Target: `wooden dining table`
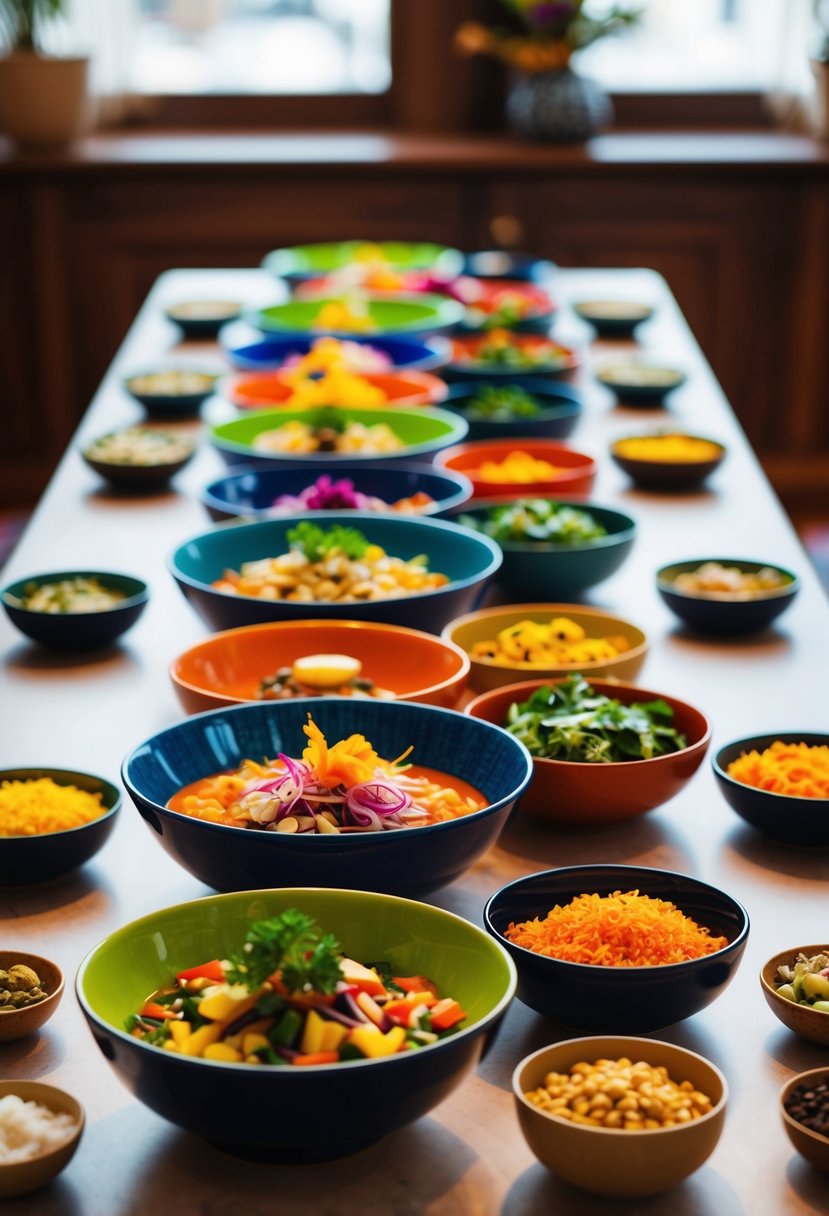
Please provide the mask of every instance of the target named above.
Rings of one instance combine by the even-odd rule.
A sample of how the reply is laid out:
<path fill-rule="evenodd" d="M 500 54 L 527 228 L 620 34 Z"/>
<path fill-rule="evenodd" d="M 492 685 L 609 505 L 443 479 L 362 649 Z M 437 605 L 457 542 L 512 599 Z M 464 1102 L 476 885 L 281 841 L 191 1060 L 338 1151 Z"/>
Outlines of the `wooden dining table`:
<path fill-rule="evenodd" d="M 84 1106 L 87 1122 L 77 1155 L 57 1181 L 36 1195 L 3 1203 L 7 1216 L 264 1216 L 275 1213 L 327 1216 L 542 1216 L 597 1216 L 620 1211 L 653 1216 L 783 1216 L 829 1211 L 829 1182 L 794 1152 L 782 1128 L 777 1092 L 795 1072 L 829 1063 L 829 1051 L 796 1037 L 773 1018 L 761 995 L 758 972 L 769 956 L 827 934 L 829 851 L 778 844 L 745 825 L 724 802 L 707 761 L 679 795 L 666 805 L 623 825 L 587 832 L 563 832 L 516 811 L 495 848 L 431 901 L 480 925 L 485 899 L 504 883 L 532 871 L 582 863 L 627 863 L 685 872 L 725 890 L 746 905 L 752 923 L 745 957 L 731 986 L 707 1010 L 653 1035 L 699 1052 L 722 1069 L 731 1088 L 724 1132 L 715 1153 L 697 1173 L 667 1194 L 621 1204 L 582 1193 L 557 1180 L 533 1157 L 519 1129 L 510 1082 L 516 1063 L 538 1047 L 573 1035 L 514 1000 L 494 1045 L 474 1075 L 427 1116 L 353 1157 L 318 1165 L 264 1165 L 236 1159 L 161 1119 L 124 1089 L 93 1041 L 73 991 L 74 974 L 86 953 L 117 927 L 152 911 L 210 893 L 164 853 L 126 796 L 109 842 L 89 864 L 60 882 L 15 888 L 13 874 L 2 874 L 2 946 L 47 955 L 62 967 L 68 984 L 61 1005 L 41 1033 L 0 1047 L 0 1078 L 48 1081 L 72 1093 Z M 650 270 L 560 270 L 555 281 L 557 337 L 577 342 L 585 357 L 576 379 L 584 393 L 585 410 L 569 443 L 600 461 L 594 501 L 627 510 L 638 522 L 637 541 L 626 565 L 587 599 L 644 628 L 651 646 L 638 683 L 698 706 L 713 722 L 712 753 L 726 742 L 759 733 L 829 730 L 825 693 L 829 603 L 791 526 L 664 281 Z M 144 615 L 120 643 L 100 652 L 64 656 L 40 649 L 0 619 L 0 767 L 53 766 L 96 773 L 117 782 L 121 760 L 137 743 L 183 717 L 167 673 L 172 659 L 205 636 L 205 628 L 178 590 L 165 563 L 174 546 L 211 526 L 198 491 L 223 468 L 205 425 L 235 413 L 219 395 L 206 404 L 199 420 L 174 424 L 201 437 L 196 459 L 160 494 L 134 495 L 109 489 L 84 463 L 79 451 L 99 434 L 142 421 L 142 410 L 121 387 L 124 375 L 162 361 L 230 370 L 219 344 L 182 343 L 162 307 L 185 298 L 237 298 L 256 305 L 278 298 L 278 286 L 261 270 L 174 271 L 159 279 L 121 347 L 0 580 L 76 568 L 126 571 L 148 581 L 152 595 Z M 693 634 L 678 623 L 656 593 L 655 570 L 668 561 L 707 556 L 760 559 L 796 570 L 803 584 L 794 604 L 775 627 L 755 636 L 725 640 Z M 680 494 L 637 491 L 608 456 L 613 438 L 671 425 L 725 442 L 728 457 L 704 490 Z M 599 364 L 636 351 L 687 371 L 687 381 L 660 410 L 622 407 L 593 375 Z M 576 300 L 618 297 L 653 303 L 656 315 L 638 331 L 639 342 L 599 342 L 568 306 Z M 326 1110 L 308 1134 L 326 1140 Z"/>

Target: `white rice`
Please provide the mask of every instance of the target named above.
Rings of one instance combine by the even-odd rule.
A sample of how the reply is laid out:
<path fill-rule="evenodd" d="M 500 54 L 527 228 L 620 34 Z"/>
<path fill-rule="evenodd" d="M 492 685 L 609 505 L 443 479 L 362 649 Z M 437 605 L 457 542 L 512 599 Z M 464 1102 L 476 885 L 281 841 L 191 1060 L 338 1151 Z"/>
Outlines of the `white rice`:
<path fill-rule="evenodd" d="M 7 1094 L 0 1099 L 0 1164 L 10 1164 L 28 1161 L 58 1147 L 67 1141 L 77 1128 L 77 1120 L 69 1113 L 57 1113 L 34 1101 L 25 1101 L 15 1094 Z"/>

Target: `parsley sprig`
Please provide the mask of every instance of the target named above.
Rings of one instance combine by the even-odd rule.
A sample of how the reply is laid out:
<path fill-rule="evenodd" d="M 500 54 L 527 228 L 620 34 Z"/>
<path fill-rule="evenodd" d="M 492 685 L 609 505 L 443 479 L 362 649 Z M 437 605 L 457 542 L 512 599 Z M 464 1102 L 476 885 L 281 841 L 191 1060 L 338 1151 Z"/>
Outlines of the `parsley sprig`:
<path fill-rule="evenodd" d="M 231 956 L 227 978 L 230 983 L 242 983 L 252 991 L 259 989 L 276 971 L 280 972 L 281 980 L 289 993 L 308 991 L 330 993 L 335 991 L 337 983 L 342 977 L 340 966 L 341 948 L 331 933 L 324 933 L 315 920 L 297 909 L 288 909 L 278 916 L 252 923 L 248 930 L 242 953 Z"/>
<path fill-rule="evenodd" d="M 300 551 L 312 562 L 321 562 L 336 550 L 349 559 L 358 560 L 364 555 L 369 546 L 369 541 L 359 530 L 342 525 L 333 525 L 326 529 L 312 522 L 304 520 L 288 531 L 286 535 L 289 546 Z"/>

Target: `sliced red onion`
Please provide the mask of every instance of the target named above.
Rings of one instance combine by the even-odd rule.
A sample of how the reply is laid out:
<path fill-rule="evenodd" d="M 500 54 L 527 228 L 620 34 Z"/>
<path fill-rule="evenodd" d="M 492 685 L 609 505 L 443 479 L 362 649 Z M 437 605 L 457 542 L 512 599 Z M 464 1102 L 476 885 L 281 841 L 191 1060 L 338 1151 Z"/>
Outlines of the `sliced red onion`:
<path fill-rule="evenodd" d="M 412 800 L 408 793 L 387 781 L 375 780 L 354 785 L 347 792 L 345 798 L 346 804 L 356 822 L 360 823 L 359 814 L 369 813 L 379 816 L 396 815 L 412 806 Z"/>

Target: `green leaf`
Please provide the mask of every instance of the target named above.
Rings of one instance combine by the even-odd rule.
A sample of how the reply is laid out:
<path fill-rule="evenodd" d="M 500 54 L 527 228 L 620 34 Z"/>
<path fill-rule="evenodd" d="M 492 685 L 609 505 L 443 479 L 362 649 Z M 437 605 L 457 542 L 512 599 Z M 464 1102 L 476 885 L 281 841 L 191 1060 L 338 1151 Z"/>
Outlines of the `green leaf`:
<path fill-rule="evenodd" d="M 358 560 L 365 554 L 370 542 L 359 530 L 342 525 L 333 525 L 326 529 L 308 520 L 303 520 L 287 532 L 286 538 L 290 548 L 300 550 L 312 563 L 321 562 L 336 550 L 351 560 Z"/>
<path fill-rule="evenodd" d="M 231 956 L 228 982 L 245 984 L 251 991 L 259 988 L 278 970 L 288 992 L 314 991 L 322 993 L 332 993 L 341 977 L 340 962 L 341 950 L 333 935 L 323 932 L 314 920 L 297 909 L 288 909 L 279 916 L 256 922 L 249 927 L 242 953 Z"/>

